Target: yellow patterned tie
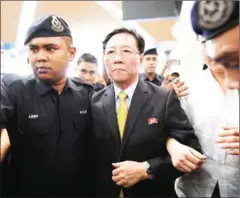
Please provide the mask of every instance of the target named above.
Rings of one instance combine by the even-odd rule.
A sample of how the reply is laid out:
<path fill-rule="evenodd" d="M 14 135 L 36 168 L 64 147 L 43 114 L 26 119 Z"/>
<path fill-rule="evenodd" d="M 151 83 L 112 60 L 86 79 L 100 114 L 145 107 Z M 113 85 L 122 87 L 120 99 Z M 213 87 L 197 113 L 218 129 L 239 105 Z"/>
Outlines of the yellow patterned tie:
<path fill-rule="evenodd" d="M 120 92 L 118 96 L 120 101 L 119 107 L 117 113 L 117 117 L 119 130 L 121 139 L 122 139 L 125 125 L 126 119 L 127 119 L 128 109 L 126 102 L 127 95 L 124 91 Z"/>
<path fill-rule="evenodd" d="M 120 92 L 118 96 L 120 101 L 119 107 L 117 113 L 118 126 L 119 128 L 121 140 L 122 140 L 125 124 L 127 117 L 128 112 L 128 108 L 126 102 L 127 95 L 124 91 Z M 119 196 L 120 198 L 124 197 L 123 194 L 122 188 Z"/>

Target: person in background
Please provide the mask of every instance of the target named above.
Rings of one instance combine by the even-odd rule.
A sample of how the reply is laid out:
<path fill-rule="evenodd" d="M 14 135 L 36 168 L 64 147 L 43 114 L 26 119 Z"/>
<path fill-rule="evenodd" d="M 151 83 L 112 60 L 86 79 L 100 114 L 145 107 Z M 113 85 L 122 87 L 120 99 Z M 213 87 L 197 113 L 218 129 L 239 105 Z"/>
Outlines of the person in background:
<path fill-rule="evenodd" d="M 169 81 L 171 82 L 178 78 L 180 78 L 180 74 L 178 72 L 174 72 L 170 74 L 170 77 Z"/>
<path fill-rule="evenodd" d="M 164 78 L 156 73 L 156 71 L 158 63 L 158 57 L 157 48 L 153 48 L 146 50 L 143 54 L 143 60 L 142 64 L 144 69 L 144 71 L 141 75 L 140 73 L 140 78 L 145 81 L 149 81 L 158 86 L 161 86 L 162 82 L 163 82 Z"/>
<path fill-rule="evenodd" d="M 106 84 L 103 78 L 98 74 L 97 69 L 98 62 L 96 57 L 89 53 L 83 53 L 79 58 L 77 62 L 76 73 L 77 71 L 77 77 L 79 77 L 81 79 L 86 81 L 92 85 L 94 89 L 94 91 L 98 91 L 102 89 L 106 86 Z"/>
<path fill-rule="evenodd" d="M 158 86 L 161 86 L 167 88 L 174 89 L 178 97 L 186 96 L 188 94 L 187 89 L 189 88 L 185 85 L 186 84 L 179 79 L 181 78 L 176 78 L 175 80 L 171 81 L 171 78 L 168 74 L 164 79 L 163 75 L 165 71 L 169 61 L 167 61 L 165 66 L 160 75 L 157 74 L 156 71 L 158 63 L 158 57 L 157 48 L 153 48 L 146 50 L 143 54 L 143 59 L 142 64 L 144 68 L 144 73 L 140 74 L 140 80 L 147 81 L 148 81 Z"/>
<path fill-rule="evenodd" d="M 112 82 L 107 73 L 106 68 L 103 63 L 103 78 L 106 83 L 107 87 L 108 86 L 112 84 Z"/>
<path fill-rule="evenodd" d="M 94 90 L 97 91 L 101 90 L 102 89 L 107 86 L 107 85 L 103 77 L 104 76 L 102 76 L 98 73 L 97 72 L 95 79 L 93 86 L 94 84 Z"/>

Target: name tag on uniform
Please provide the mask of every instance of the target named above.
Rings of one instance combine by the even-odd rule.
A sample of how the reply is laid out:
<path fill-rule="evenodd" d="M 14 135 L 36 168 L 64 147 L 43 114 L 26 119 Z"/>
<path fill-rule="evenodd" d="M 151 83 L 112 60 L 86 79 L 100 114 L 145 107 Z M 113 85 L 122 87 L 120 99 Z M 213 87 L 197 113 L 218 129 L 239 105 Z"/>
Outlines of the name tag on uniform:
<path fill-rule="evenodd" d="M 30 114 L 28 117 L 28 119 L 37 119 L 39 116 L 40 115 L 34 114 Z"/>
<path fill-rule="evenodd" d="M 83 114 L 87 114 L 87 110 L 80 110 L 80 112 L 78 113 Z"/>

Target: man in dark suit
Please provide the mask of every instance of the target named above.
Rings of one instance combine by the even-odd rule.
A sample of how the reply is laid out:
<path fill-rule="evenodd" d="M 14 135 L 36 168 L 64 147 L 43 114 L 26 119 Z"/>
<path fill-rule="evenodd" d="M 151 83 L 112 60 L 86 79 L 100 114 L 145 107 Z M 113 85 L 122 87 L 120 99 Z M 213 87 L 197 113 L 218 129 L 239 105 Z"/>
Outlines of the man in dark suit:
<path fill-rule="evenodd" d="M 179 141 L 191 146 L 200 151 L 199 143 L 196 137 L 193 133 L 193 129 L 189 123 L 177 97 L 174 90 L 157 86 L 149 82 L 145 82 L 139 79 L 139 68 L 142 58 L 145 43 L 143 38 L 134 31 L 123 28 L 119 28 L 108 34 L 103 42 L 104 60 L 104 64 L 113 84 L 94 94 L 91 101 L 93 121 L 93 126 L 95 138 L 96 163 L 95 176 L 96 181 L 95 190 L 95 196 L 100 197 L 172 197 L 176 196 L 174 189 L 174 182 L 175 178 L 181 175 L 173 166 L 166 150 L 166 141 L 169 136 L 173 137 Z"/>

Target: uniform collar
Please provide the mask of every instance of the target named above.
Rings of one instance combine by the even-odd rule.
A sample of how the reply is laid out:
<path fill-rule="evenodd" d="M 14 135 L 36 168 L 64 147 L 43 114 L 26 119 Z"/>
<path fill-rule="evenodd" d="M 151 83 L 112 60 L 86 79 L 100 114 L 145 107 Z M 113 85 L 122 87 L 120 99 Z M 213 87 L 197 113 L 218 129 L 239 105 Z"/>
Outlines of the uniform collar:
<path fill-rule="evenodd" d="M 152 81 L 156 80 L 160 82 L 161 82 L 161 80 L 159 76 L 155 73 L 154 77 Z M 144 72 L 142 75 L 143 77 L 144 82 L 146 80 L 150 80 Z"/>
<path fill-rule="evenodd" d="M 39 94 L 39 95 L 43 95 L 51 91 L 52 91 L 53 88 L 52 87 L 50 84 L 44 81 L 37 78 L 36 81 L 36 89 Z"/>
<path fill-rule="evenodd" d="M 66 85 L 65 83 L 64 91 L 68 89 L 77 90 L 79 90 L 79 86 L 78 86 L 74 83 L 74 79 L 67 78 Z"/>
<path fill-rule="evenodd" d="M 38 93 L 40 94 L 38 95 L 43 95 L 53 90 L 54 90 L 51 84 L 48 83 L 44 81 L 37 78 L 36 88 Z M 79 89 L 71 79 L 67 79 L 65 86 L 63 90 L 63 92 L 69 89 L 78 90 L 79 90 Z"/>

